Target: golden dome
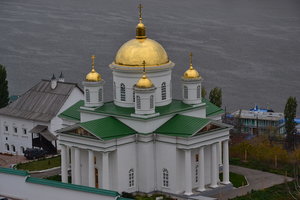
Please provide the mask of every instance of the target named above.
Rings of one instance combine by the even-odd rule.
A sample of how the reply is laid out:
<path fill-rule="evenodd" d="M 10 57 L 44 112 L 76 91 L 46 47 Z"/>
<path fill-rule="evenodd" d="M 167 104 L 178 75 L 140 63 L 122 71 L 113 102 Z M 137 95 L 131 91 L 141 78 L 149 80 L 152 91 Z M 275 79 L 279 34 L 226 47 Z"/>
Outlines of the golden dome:
<path fill-rule="evenodd" d="M 101 75 L 94 70 L 96 69 L 92 69 L 92 71 L 87 74 L 86 77 L 86 81 L 91 82 L 97 82 L 101 80 Z"/>
<path fill-rule="evenodd" d="M 141 88 L 150 88 L 154 86 L 151 80 L 144 74 L 143 75 L 138 81 L 137 80 L 136 87 Z"/>
<path fill-rule="evenodd" d="M 130 40 L 122 45 L 118 51 L 115 58 L 115 64 L 120 65 L 136 67 L 142 66 L 143 61 L 147 62 L 146 67 L 153 66 L 157 66 L 165 64 L 169 62 L 168 56 L 164 48 L 157 42 L 151 39 L 147 38 L 143 39 L 134 39 Z"/>
<path fill-rule="evenodd" d="M 118 51 L 116 55 L 114 63 L 118 65 L 129 67 L 139 67 L 143 66 L 143 61 L 147 62 L 146 67 L 153 66 L 159 66 L 165 64 L 169 62 L 168 56 L 164 48 L 157 42 L 151 39 L 147 38 L 146 33 L 146 28 L 142 21 L 142 6 L 140 3 L 139 8 L 139 22 L 136 27 L 136 38 L 128 41 L 121 46 Z"/>
<path fill-rule="evenodd" d="M 183 78 L 190 79 L 201 78 L 201 77 L 197 70 L 194 69 L 192 63 L 192 53 L 190 53 L 190 66 L 188 70 L 186 70 L 183 76 Z"/>
<path fill-rule="evenodd" d="M 91 56 L 92 60 L 92 68 L 91 72 L 89 72 L 86 76 L 86 81 L 91 82 L 97 82 L 101 80 L 101 75 L 95 71 L 94 67 L 95 63 L 94 61 L 96 57 L 93 55 Z"/>

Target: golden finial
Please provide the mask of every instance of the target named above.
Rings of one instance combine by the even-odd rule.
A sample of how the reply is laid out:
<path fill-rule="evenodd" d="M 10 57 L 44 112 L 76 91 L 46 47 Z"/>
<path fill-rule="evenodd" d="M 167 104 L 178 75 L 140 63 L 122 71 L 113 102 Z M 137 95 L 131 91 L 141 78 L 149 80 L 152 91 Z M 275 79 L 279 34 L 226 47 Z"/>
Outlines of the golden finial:
<path fill-rule="evenodd" d="M 192 60 L 193 56 L 192 52 L 190 52 L 189 57 L 190 61 L 188 62 L 190 62 L 190 66 L 188 70 L 186 71 L 185 72 L 183 76 L 183 78 L 188 79 L 201 78 L 201 77 L 197 70 L 193 68 L 193 65 Z"/>
<path fill-rule="evenodd" d="M 138 9 L 139 7 L 139 22 L 137 26 L 136 27 L 136 38 L 139 39 L 143 39 L 147 38 L 146 35 L 146 28 L 142 21 L 142 8 L 143 8 L 142 4 L 139 4 Z"/>
<path fill-rule="evenodd" d="M 142 22 L 142 9 L 143 7 L 141 3 L 140 3 L 138 7 L 139 9 L 139 18 L 141 24 Z"/>
<path fill-rule="evenodd" d="M 94 55 L 91 56 L 92 62 L 92 70 L 94 70 L 95 66 L 95 60 L 96 56 Z"/>
<path fill-rule="evenodd" d="M 146 63 L 144 59 L 143 64 L 143 74 L 146 74 L 146 70 L 145 65 Z"/>

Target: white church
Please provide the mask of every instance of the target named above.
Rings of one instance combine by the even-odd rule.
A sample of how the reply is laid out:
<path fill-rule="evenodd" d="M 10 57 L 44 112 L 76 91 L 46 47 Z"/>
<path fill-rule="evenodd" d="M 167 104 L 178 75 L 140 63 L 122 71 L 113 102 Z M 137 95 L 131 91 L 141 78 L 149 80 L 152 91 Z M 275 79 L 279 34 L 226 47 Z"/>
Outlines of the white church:
<path fill-rule="evenodd" d="M 92 56 L 92 68 L 82 83 L 84 87 L 84 100 L 79 101 L 58 115 L 63 121 L 64 128 L 58 130 L 62 158 L 61 171 L 63 182 L 68 182 L 69 170 L 71 175 L 72 183 L 122 192 L 142 192 L 149 193 L 155 191 L 177 194 L 191 195 L 198 191 L 202 192 L 230 184 L 229 177 L 229 158 L 228 149 L 229 131 L 231 127 L 218 121 L 223 110 L 201 97 L 201 88 L 202 78 L 199 73 L 193 66 L 191 54 L 189 66 L 181 78 L 182 89 L 182 100 L 172 99 L 172 70 L 175 65 L 169 58 L 164 48 L 157 42 L 147 37 L 146 28 L 142 21 L 140 5 L 140 15 L 139 22 L 136 28 L 136 37 L 123 44 L 117 52 L 114 60 L 109 66 L 112 71 L 113 83 L 113 102 L 103 102 L 105 92 L 103 88 L 105 81 L 95 69 L 95 56 Z M 220 168 L 223 172 L 222 183 L 219 178 Z"/>

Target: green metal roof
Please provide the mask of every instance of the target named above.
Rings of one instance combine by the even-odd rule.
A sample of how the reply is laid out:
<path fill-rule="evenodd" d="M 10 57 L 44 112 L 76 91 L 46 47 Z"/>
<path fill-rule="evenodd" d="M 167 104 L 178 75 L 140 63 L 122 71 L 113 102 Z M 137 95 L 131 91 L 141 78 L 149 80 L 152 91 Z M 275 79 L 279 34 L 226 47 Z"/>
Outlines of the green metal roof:
<path fill-rule="evenodd" d="M 189 116 L 181 115 L 175 115 L 174 117 L 169 120 L 155 131 L 154 132 L 159 134 L 163 134 L 172 136 L 185 137 L 189 137 L 191 136 L 206 126 L 211 120 L 206 118 L 198 118 Z"/>
<path fill-rule="evenodd" d="M 212 103 L 208 100 L 204 98 L 202 98 L 202 102 L 206 103 L 206 116 L 209 117 L 224 113 L 224 110 L 221 108 Z"/>
<path fill-rule="evenodd" d="M 58 115 L 59 117 L 73 120 L 78 121 L 80 121 L 80 113 L 79 111 L 80 107 L 84 105 L 84 102 L 85 101 L 81 100 L 79 101 L 64 111 Z"/>
<path fill-rule="evenodd" d="M 90 109 L 88 112 L 100 113 L 113 116 L 122 116 L 134 118 L 137 118 L 130 115 L 135 112 L 134 108 L 128 108 L 117 106 L 112 102 L 107 102 L 102 106 L 100 107 L 90 111 Z M 198 107 L 194 107 L 191 105 L 186 104 L 181 101 L 182 100 L 177 100 L 173 99 L 171 103 L 165 106 L 156 107 L 156 112 L 160 113 L 159 117 L 160 116 L 166 115 L 174 113 L 180 113 L 180 112 L 192 109 L 198 109 Z M 76 103 L 66 110 L 62 112 L 59 116 L 59 117 L 68 119 L 73 120 L 80 121 L 80 107 L 84 105 L 84 101 L 82 100 Z M 207 99 L 203 98 L 202 99 L 203 102 L 206 103 L 206 108 L 207 116 L 212 116 L 223 113 L 224 111 L 220 108 L 210 102 Z M 146 120 L 150 118 L 148 118 L 143 119 Z"/>
<path fill-rule="evenodd" d="M 26 182 L 37 184 L 45 185 L 54 187 L 67 189 L 79 191 L 92 193 L 104 195 L 109 196 L 116 197 L 120 195 L 118 192 L 109 190 L 101 189 L 90 187 L 79 185 L 72 184 L 56 181 L 44 179 L 32 177 L 27 177 Z"/>
<path fill-rule="evenodd" d="M 0 167 L 0 173 L 13 174 L 13 175 L 26 176 L 30 174 L 26 171 L 13 169 L 12 168 L 8 168 Z"/>
<path fill-rule="evenodd" d="M 136 112 L 134 108 L 128 108 L 116 106 L 113 102 L 109 102 L 107 103 L 106 103 L 102 106 L 98 108 L 91 112 L 109 114 L 107 115 L 120 116 L 132 117 L 131 114 Z M 179 100 L 173 100 L 171 103 L 165 106 L 156 107 L 156 112 L 160 113 L 160 116 L 178 112 L 186 110 L 193 109 L 194 107 L 190 105 L 186 104 Z"/>
<path fill-rule="evenodd" d="M 81 127 L 98 137 L 104 140 L 108 140 L 110 139 L 122 137 L 134 134 L 137 132 L 113 117 L 107 117 L 105 118 L 99 119 L 81 123 L 78 125 Z"/>

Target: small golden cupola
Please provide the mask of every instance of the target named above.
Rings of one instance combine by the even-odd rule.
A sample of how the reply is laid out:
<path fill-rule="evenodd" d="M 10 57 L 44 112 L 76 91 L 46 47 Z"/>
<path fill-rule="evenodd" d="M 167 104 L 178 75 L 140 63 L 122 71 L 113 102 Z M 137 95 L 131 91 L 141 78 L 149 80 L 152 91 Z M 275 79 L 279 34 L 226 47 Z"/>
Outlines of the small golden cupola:
<path fill-rule="evenodd" d="M 191 52 L 190 54 L 190 66 L 188 70 L 186 70 L 183 76 L 183 78 L 188 79 L 197 79 L 201 78 L 201 77 L 197 70 L 193 68 L 192 60 L 192 56 L 193 56 Z"/>
<path fill-rule="evenodd" d="M 150 79 L 146 76 L 145 68 L 145 64 L 146 64 L 144 60 L 143 63 L 143 73 L 142 77 L 138 80 L 135 86 L 138 88 L 150 88 L 154 87 L 154 85 Z"/>
<path fill-rule="evenodd" d="M 91 72 L 89 72 L 86 76 L 86 81 L 89 82 L 97 82 L 102 80 L 100 79 L 102 79 L 100 74 L 97 71 L 96 73 L 95 66 L 95 60 L 96 56 L 94 55 L 91 56 L 92 62 L 92 68 Z"/>

